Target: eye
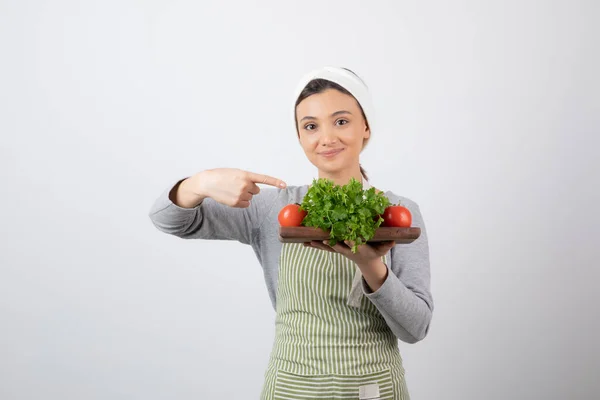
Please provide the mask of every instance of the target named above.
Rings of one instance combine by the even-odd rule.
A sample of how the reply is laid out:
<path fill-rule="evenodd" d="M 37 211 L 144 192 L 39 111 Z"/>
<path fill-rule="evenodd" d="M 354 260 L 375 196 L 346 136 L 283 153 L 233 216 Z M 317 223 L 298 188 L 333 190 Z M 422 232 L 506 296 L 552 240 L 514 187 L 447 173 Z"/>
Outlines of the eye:
<path fill-rule="evenodd" d="M 340 119 L 336 121 L 336 124 L 339 125 L 346 125 L 349 121 L 344 119 Z"/>
<path fill-rule="evenodd" d="M 306 124 L 304 127 L 305 130 L 312 130 L 316 129 L 316 125 L 313 123 L 308 123 L 310 124 Z"/>

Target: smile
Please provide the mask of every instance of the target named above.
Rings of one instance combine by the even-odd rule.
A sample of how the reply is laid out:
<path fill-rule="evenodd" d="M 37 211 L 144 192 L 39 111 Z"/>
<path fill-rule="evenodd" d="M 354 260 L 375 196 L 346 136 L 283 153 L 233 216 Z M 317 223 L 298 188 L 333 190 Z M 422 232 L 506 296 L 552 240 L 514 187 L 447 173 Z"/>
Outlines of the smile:
<path fill-rule="evenodd" d="M 335 156 L 344 150 L 343 147 L 342 149 L 338 149 L 326 152 L 324 152 L 318 153 L 322 156 L 327 158 L 331 158 Z"/>

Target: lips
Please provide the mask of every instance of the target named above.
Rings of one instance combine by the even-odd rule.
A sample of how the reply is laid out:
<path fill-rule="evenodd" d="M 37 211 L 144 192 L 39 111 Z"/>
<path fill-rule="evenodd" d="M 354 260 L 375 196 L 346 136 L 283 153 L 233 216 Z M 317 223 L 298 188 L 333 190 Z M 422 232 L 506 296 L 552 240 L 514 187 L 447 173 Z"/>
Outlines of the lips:
<path fill-rule="evenodd" d="M 319 153 L 320 155 L 327 156 L 331 156 L 335 155 L 339 153 L 343 150 L 343 148 L 341 149 L 337 149 L 324 152 Z"/>

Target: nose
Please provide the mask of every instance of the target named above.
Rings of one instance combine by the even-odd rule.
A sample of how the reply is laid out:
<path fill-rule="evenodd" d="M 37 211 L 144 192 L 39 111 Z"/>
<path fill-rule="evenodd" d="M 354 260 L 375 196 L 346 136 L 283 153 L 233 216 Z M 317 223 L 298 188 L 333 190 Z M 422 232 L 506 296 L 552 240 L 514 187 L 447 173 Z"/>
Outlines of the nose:
<path fill-rule="evenodd" d="M 322 133 L 321 138 L 321 144 L 324 145 L 328 145 L 333 144 L 337 142 L 337 137 L 335 133 L 333 128 L 329 127 L 326 127 L 321 130 Z"/>

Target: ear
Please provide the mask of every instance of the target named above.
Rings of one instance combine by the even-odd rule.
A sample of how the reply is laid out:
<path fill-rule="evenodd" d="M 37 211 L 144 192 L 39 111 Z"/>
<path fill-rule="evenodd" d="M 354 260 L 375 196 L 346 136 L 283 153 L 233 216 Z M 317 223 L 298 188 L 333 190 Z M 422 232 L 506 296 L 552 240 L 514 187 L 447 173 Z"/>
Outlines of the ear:
<path fill-rule="evenodd" d="M 369 139 L 371 134 L 369 125 L 366 121 L 365 124 L 365 128 L 364 139 Z"/>

